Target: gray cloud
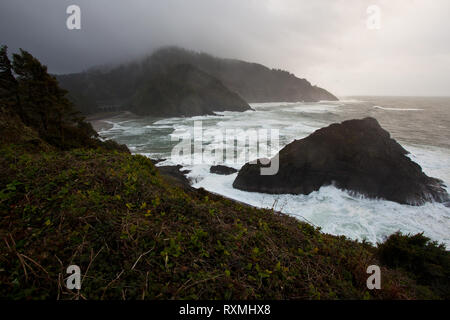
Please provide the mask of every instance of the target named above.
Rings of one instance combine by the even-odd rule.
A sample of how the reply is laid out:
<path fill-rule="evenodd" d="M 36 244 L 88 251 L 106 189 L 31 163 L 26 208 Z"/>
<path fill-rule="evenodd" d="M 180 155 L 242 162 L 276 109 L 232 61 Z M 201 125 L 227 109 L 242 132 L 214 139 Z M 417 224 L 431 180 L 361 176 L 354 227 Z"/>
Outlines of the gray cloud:
<path fill-rule="evenodd" d="M 142 56 L 163 45 L 177 45 L 223 57 L 235 58 L 262 63 L 270 67 L 286 69 L 339 95 L 356 94 L 421 95 L 449 95 L 450 71 L 450 24 L 447 15 L 450 10 L 450 1 L 444 0 L 370 0 L 303 1 L 297 0 L 163 0 L 159 1 L 129 0 L 2 0 L 0 4 L 0 41 L 7 44 L 12 52 L 21 47 L 31 52 L 48 65 L 50 71 L 56 73 L 76 72 L 95 65 L 116 63 Z M 66 30 L 66 7 L 71 4 L 80 5 L 82 12 L 82 29 L 74 31 Z M 382 11 L 381 30 L 369 30 L 366 26 L 366 7 L 371 4 L 379 5 Z"/>

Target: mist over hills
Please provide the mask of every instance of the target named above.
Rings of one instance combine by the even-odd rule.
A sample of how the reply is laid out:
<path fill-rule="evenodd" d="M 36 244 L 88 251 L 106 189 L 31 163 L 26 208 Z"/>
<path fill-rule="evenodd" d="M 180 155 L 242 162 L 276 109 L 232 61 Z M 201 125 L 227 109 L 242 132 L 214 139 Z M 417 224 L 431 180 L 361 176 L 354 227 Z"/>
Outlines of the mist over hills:
<path fill-rule="evenodd" d="M 209 114 L 215 111 L 243 111 L 251 109 L 247 103 L 284 101 L 291 102 L 301 101 L 338 100 L 335 96 L 324 89 L 312 85 L 305 79 L 298 78 L 286 71 L 270 69 L 260 64 L 246 62 L 238 60 L 218 58 L 208 54 L 191 51 L 176 47 L 167 47 L 158 50 L 143 60 L 108 68 L 96 68 L 80 73 L 57 76 L 61 86 L 69 91 L 69 96 L 79 111 L 88 114 L 108 110 L 128 110 L 142 115 L 165 116 L 187 116 Z"/>
<path fill-rule="evenodd" d="M 274 102 L 285 101 L 292 102 L 303 101 L 312 102 L 322 100 L 337 100 L 336 97 L 324 89 L 312 85 L 305 79 L 298 78 L 294 75 L 286 71 L 277 69 L 270 69 L 264 65 L 233 59 L 221 59 L 205 53 L 198 53 L 175 47 L 167 47 L 157 51 L 148 59 L 150 63 L 156 63 L 162 65 L 172 65 L 182 63 L 189 63 L 210 74 L 216 77 L 223 82 L 226 86 L 240 95 L 248 102 Z"/>

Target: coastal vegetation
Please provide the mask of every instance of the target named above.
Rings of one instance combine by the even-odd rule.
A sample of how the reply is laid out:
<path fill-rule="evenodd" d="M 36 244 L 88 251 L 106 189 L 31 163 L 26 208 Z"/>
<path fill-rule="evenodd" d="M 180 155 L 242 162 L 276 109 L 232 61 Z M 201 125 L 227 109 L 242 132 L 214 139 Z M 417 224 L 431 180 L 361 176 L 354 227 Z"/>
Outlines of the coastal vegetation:
<path fill-rule="evenodd" d="M 443 247 L 421 236 L 395 235 L 379 246 L 323 233 L 318 228 L 278 212 L 254 208 L 208 192 L 176 184 L 161 174 L 148 158 L 140 155 L 131 155 L 126 147 L 113 142 L 102 142 L 87 122 L 75 112 L 66 94 L 41 63 L 25 50 L 13 56 L 13 62 L 9 60 L 5 47 L 1 48 L 0 63 L 0 296 L 4 299 L 446 299 L 450 297 L 448 282 L 448 253 Z M 75 263 L 82 271 L 81 290 L 70 290 L 65 287 L 66 268 Z M 369 290 L 366 285 L 368 265 L 380 265 L 382 274 L 381 290 Z"/>

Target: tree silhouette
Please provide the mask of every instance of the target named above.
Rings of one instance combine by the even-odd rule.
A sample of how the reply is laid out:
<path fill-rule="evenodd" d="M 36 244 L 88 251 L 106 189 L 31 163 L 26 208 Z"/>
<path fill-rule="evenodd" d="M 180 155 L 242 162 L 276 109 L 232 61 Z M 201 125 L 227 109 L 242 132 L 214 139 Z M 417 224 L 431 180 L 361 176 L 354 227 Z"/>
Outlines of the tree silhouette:
<path fill-rule="evenodd" d="M 47 72 L 47 67 L 43 65 L 27 51 L 20 49 L 19 53 L 13 54 L 12 64 L 8 57 L 6 45 L 0 48 L 0 105 L 5 106 L 19 115 L 24 124 L 37 130 L 41 138 L 53 145 L 63 149 L 91 145 L 97 142 L 91 138 L 98 135 L 90 124 L 84 121 L 80 114 L 74 110 L 73 104 L 66 97 L 67 91 L 59 87 L 58 81 Z"/>
<path fill-rule="evenodd" d="M 18 83 L 12 73 L 12 69 L 11 62 L 8 57 L 7 50 L 7 46 L 1 46 L 0 49 L 0 103 L 6 107 L 10 107 L 17 106 L 18 102 Z"/>

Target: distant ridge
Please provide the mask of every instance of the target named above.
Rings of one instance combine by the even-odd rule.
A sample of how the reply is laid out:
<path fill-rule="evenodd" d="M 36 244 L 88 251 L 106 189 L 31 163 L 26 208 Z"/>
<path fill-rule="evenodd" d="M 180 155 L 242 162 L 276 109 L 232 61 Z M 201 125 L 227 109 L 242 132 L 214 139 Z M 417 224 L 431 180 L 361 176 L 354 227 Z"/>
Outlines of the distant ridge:
<path fill-rule="evenodd" d="M 335 96 L 324 89 L 312 85 L 305 79 L 298 78 L 286 71 L 270 69 L 260 64 L 246 62 L 238 60 L 218 58 L 205 53 L 200 53 L 176 47 L 166 47 L 156 51 L 145 59 L 109 68 L 96 68 L 80 73 L 57 76 L 61 86 L 69 91 L 69 96 L 79 111 L 86 114 L 111 110 L 128 110 L 143 115 L 166 116 L 177 116 L 210 114 L 215 111 L 241 111 L 250 110 L 249 102 L 275 102 L 282 101 L 295 102 L 300 101 L 313 102 L 323 100 L 338 100 Z M 191 67 L 177 68 L 181 65 L 189 65 Z M 203 84 L 199 86 L 196 81 Z M 162 81 L 166 87 L 162 87 Z"/>

